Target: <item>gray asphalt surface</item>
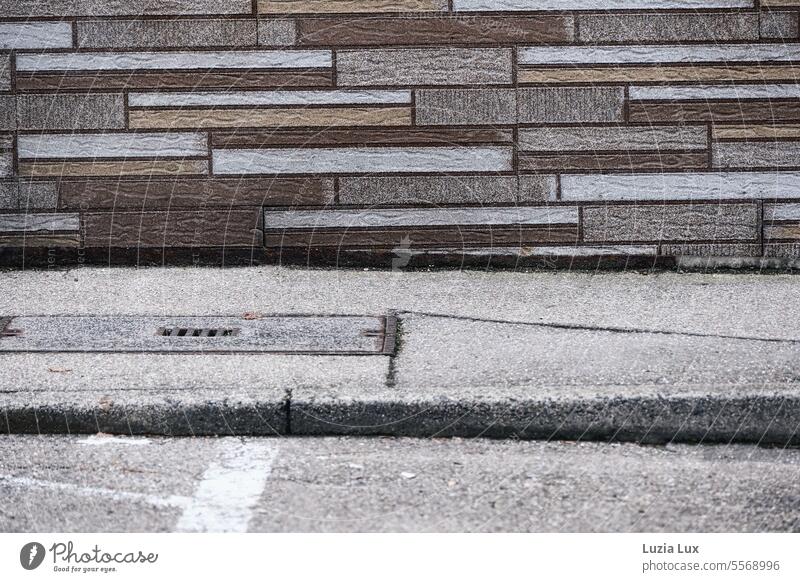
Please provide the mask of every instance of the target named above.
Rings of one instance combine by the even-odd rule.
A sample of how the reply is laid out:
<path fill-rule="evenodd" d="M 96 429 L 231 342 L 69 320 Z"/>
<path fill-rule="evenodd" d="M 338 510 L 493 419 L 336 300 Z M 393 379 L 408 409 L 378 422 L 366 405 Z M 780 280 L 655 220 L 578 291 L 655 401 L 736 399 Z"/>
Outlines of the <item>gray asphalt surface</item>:
<path fill-rule="evenodd" d="M 703 531 L 748 532 L 800 530 L 800 452 L 795 449 L 767 449 L 744 445 L 651 447 L 626 444 L 439 439 L 349 438 L 138 438 L 95 436 L 13 436 L 0 438 L 0 532 L 68 531 L 539 531 Z"/>

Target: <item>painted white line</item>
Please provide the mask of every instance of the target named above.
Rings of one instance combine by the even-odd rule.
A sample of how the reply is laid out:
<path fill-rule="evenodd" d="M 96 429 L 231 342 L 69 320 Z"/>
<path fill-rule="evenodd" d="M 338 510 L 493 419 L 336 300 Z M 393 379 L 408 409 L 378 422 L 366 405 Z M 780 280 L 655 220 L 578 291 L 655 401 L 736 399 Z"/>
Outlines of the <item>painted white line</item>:
<path fill-rule="evenodd" d="M 154 495 L 130 492 L 66 483 L 61 483 L 30 478 L 5 476 L 0 476 L 0 488 L 4 486 L 14 486 L 26 488 L 37 488 L 63 491 L 79 495 L 107 497 L 117 501 L 130 501 L 141 502 L 160 507 L 186 507 L 190 505 L 192 500 L 187 497 L 174 495 L 166 497 L 161 497 Z"/>
<path fill-rule="evenodd" d="M 222 452 L 219 459 L 211 464 L 204 473 L 190 504 L 186 507 L 176 526 L 177 532 L 246 532 L 253 508 L 258 501 L 264 489 L 278 451 L 276 446 L 270 443 L 258 442 L 242 442 L 236 439 L 224 439 L 221 443 Z"/>
<path fill-rule="evenodd" d="M 112 445 L 140 446 L 152 444 L 150 440 L 146 438 L 125 437 L 121 437 L 109 435 L 104 435 L 94 434 L 80 441 L 78 444 L 95 446 Z"/>

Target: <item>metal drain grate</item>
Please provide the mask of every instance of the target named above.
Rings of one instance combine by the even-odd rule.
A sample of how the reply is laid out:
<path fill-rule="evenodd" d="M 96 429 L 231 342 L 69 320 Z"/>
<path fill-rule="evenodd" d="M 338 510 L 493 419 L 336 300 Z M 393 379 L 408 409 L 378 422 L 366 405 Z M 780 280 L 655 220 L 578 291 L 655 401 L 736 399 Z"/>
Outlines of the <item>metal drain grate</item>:
<path fill-rule="evenodd" d="M 200 337 L 204 338 L 223 337 L 229 337 L 236 336 L 240 333 L 240 328 L 194 328 L 172 327 L 166 328 L 161 326 L 155 334 L 159 336 L 174 337 L 186 337 L 193 338 Z"/>

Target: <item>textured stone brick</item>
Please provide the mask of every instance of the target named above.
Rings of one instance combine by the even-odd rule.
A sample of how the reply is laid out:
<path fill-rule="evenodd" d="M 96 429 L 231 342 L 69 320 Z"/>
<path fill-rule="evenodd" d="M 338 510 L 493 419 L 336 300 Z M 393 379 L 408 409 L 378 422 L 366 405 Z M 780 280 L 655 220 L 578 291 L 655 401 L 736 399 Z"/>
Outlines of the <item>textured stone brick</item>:
<path fill-rule="evenodd" d="M 543 87 L 519 89 L 517 94 L 519 123 L 559 123 L 623 121 L 624 92 L 622 88 L 610 87 Z"/>
<path fill-rule="evenodd" d="M 337 78 L 340 85 L 368 86 L 383 85 L 448 85 L 471 84 L 510 84 L 512 80 L 512 50 L 503 48 L 492 49 L 454 48 L 422 48 L 418 49 L 386 49 L 341 51 L 337 53 Z"/>
<path fill-rule="evenodd" d="M 726 142 L 713 144 L 712 158 L 714 167 L 722 168 L 751 167 L 755 168 L 778 167 L 794 167 L 800 165 L 800 143 L 794 142 L 767 142 L 733 143 Z"/>
<path fill-rule="evenodd" d="M 123 96 L 118 94 L 63 94 L 21 95 L 17 96 L 17 120 L 19 129 L 46 129 L 69 130 L 94 129 L 120 129 L 125 127 L 125 118 Z"/>
<path fill-rule="evenodd" d="M 416 92 L 416 122 L 422 125 L 473 125 L 496 124 L 512 124 L 516 122 L 516 93 L 514 89 L 423 89 Z"/>
<path fill-rule="evenodd" d="M 407 177 L 341 177 L 339 183 L 339 201 L 343 204 L 408 204 L 431 203 L 443 204 L 460 203 L 514 203 L 517 197 L 517 178 L 513 176 L 409 176 Z"/>
<path fill-rule="evenodd" d="M 762 11 L 760 14 L 760 37 L 766 39 L 796 39 L 798 35 L 798 14 L 789 12 L 780 12 Z"/>
<path fill-rule="evenodd" d="M 714 257 L 729 257 L 736 256 L 755 257 L 761 255 L 761 244 L 736 243 L 728 244 L 701 244 L 672 244 L 662 245 L 660 254 L 668 256 L 691 256 Z"/>
<path fill-rule="evenodd" d="M 534 175 L 519 175 L 518 194 L 519 202 L 539 202 L 556 200 L 557 194 L 557 179 L 555 175 L 539 174 Z"/>
<path fill-rule="evenodd" d="M 712 13 L 708 14 L 696 13 L 664 14 L 653 13 L 641 14 L 613 14 L 579 14 L 578 21 L 579 40 L 583 42 L 642 42 L 665 41 L 702 41 L 757 40 L 759 36 L 759 19 L 757 13 Z"/>
<path fill-rule="evenodd" d="M 758 214 L 756 204 L 677 204 L 673 205 L 647 205 L 587 207 L 583 209 L 583 228 L 584 240 L 592 242 L 615 241 L 696 241 L 748 240 L 755 241 L 758 237 Z"/>
<path fill-rule="evenodd" d="M 8 151 L 0 151 L 0 177 L 9 177 L 13 175 L 13 157 L 12 152 Z"/>
<path fill-rule="evenodd" d="M 792 259 L 800 259 L 800 243 L 773 243 L 764 245 L 764 256 L 769 258 Z"/>
<path fill-rule="evenodd" d="M 15 130 L 17 126 L 16 121 L 16 100 L 14 96 L 8 95 L 0 95 L 0 130 Z"/>
<path fill-rule="evenodd" d="M 0 183 L 0 208 L 12 210 L 24 210 L 28 209 L 45 210 L 54 210 L 57 204 L 57 194 L 55 182 L 27 181 L 7 181 Z"/>
<path fill-rule="evenodd" d="M 526 128 L 519 131 L 519 149 L 523 151 L 585 151 L 589 152 L 609 150 L 660 150 L 703 149 L 707 147 L 707 131 L 705 127 L 693 126 L 656 127 L 640 126 L 632 127 L 621 126 L 617 127 L 558 127 Z"/>
<path fill-rule="evenodd" d="M 272 19 L 268 20 L 261 19 L 258 23 L 258 44 L 266 46 L 288 46 L 294 44 L 296 39 L 296 29 L 295 22 L 291 20 Z"/>
<path fill-rule="evenodd" d="M 6 91 L 10 89 L 11 85 L 11 72 L 10 53 L 0 53 L 0 91 Z"/>
<path fill-rule="evenodd" d="M 126 16 L 149 15 L 185 15 L 242 14 L 252 13 L 251 0 L 156 0 L 0 0 L 0 14 L 8 17 L 69 16 Z"/>
<path fill-rule="evenodd" d="M 140 48 L 224 46 L 253 46 L 257 44 L 257 24 L 255 19 L 219 19 L 159 20 L 109 20 L 77 21 L 78 47 L 103 48 Z"/>

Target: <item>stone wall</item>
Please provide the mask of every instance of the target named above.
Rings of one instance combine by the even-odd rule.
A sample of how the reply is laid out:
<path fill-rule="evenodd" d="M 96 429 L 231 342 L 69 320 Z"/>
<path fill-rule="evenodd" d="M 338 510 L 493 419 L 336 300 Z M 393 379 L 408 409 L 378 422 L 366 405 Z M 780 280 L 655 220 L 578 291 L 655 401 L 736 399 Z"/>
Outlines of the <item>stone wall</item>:
<path fill-rule="evenodd" d="M 684 256 L 799 258 L 800 254 L 800 111 L 798 0 L 31 0 L 0 0 L 0 255 L 35 257 L 37 252 L 86 261 L 169 260 L 203 255 L 313 261 L 327 257 L 371 260 L 388 266 L 409 257 L 507 257 L 550 260 L 605 257 L 651 260 Z"/>

